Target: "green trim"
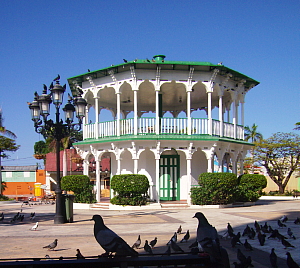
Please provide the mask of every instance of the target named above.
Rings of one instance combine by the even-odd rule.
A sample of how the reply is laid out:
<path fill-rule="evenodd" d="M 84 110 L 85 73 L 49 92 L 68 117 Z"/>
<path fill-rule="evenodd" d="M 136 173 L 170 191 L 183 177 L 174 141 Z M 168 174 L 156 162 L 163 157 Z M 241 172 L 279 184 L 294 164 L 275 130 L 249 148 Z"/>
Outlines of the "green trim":
<path fill-rule="evenodd" d="M 192 134 L 194 135 L 187 135 L 183 134 L 179 135 L 171 134 L 162 135 L 158 135 L 150 133 L 151 134 L 139 135 L 129 135 L 116 137 L 108 137 L 97 139 L 86 139 L 83 141 L 78 142 L 74 143 L 75 145 L 103 143 L 120 141 L 141 140 L 178 140 L 195 141 L 199 140 L 214 141 L 221 141 L 247 145 L 254 146 L 254 144 L 246 141 L 233 139 L 224 137 L 213 136 L 207 135 L 209 134 L 198 135 Z"/>

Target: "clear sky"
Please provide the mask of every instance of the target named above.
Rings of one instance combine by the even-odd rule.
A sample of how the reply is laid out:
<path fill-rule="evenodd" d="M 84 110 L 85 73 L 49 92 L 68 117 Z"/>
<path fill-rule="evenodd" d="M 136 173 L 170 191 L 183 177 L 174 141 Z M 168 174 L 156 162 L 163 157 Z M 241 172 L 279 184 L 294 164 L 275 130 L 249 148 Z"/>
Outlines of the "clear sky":
<path fill-rule="evenodd" d="M 113 1 L 91 0 L 87 1 L 45 0 L 8 0 L 1 2 L 0 33 L 1 42 L 0 57 L 0 106 L 3 110 L 4 126 L 18 135 L 17 142 L 22 147 L 8 159 L 3 159 L 3 165 L 25 165 L 36 164 L 37 160 L 32 157 L 34 143 L 42 139 L 34 130 L 27 103 L 32 101 L 34 91 L 42 92 L 44 83 L 48 85 L 60 73 L 62 85 L 67 82 L 67 78 L 87 72 L 87 69 L 95 70 L 122 63 L 123 58 L 128 60 L 150 58 L 161 53 L 167 56 L 166 60 L 183 61 L 207 61 L 216 64 L 222 61 L 224 65 L 240 72 L 260 82 L 258 86 L 254 88 L 246 95 L 245 113 L 245 125 L 258 124 L 258 129 L 266 138 L 277 132 L 292 132 L 295 123 L 299 121 L 300 49 L 300 1 L 258 0 L 243 1 L 237 0 L 222 1 L 200 0 L 171 1 L 167 0 L 141 0 Z"/>

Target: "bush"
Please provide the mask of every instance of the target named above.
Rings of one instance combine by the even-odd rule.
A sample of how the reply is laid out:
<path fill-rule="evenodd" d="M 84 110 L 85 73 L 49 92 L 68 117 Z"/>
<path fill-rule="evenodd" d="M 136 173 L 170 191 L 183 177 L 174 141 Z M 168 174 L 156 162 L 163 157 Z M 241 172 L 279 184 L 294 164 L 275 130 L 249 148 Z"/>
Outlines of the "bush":
<path fill-rule="evenodd" d="M 231 203 L 235 200 L 236 189 L 237 183 L 238 185 L 238 180 L 236 175 L 232 173 L 201 173 L 198 180 L 199 182 L 199 187 L 192 187 L 191 191 L 192 204 L 203 205 L 226 204 Z"/>
<path fill-rule="evenodd" d="M 90 180 L 88 176 L 84 175 L 68 175 L 70 176 L 66 176 L 62 177 L 61 182 L 61 187 L 63 190 L 70 191 L 74 192 L 74 198 L 75 196 L 74 202 L 81 203 L 92 203 L 96 202 L 95 196 L 93 193 L 93 187 L 90 183 Z"/>
<path fill-rule="evenodd" d="M 110 202 L 117 205 L 146 205 L 149 197 L 147 193 L 150 186 L 148 179 L 145 175 L 131 174 L 124 174 L 120 175 L 114 175 L 111 180 L 111 187 L 115 194 L 115 197 L 112 198 Z"/>
<path fill-rule="evenodd" d="M 236 201 L 245 202 L 256 202 L 263 193 L 262 189 L 263 190 L 267 185 L 267 180 L 265 176 L 264 175 L 256 174 L 244 174 L 238 177 L 239 184 L 236 190 Z"/>
<path fill-rule="evenodd" d="M 0 194 L 0 201 L 6 201 L 13 200 L 4 195 Z"/>

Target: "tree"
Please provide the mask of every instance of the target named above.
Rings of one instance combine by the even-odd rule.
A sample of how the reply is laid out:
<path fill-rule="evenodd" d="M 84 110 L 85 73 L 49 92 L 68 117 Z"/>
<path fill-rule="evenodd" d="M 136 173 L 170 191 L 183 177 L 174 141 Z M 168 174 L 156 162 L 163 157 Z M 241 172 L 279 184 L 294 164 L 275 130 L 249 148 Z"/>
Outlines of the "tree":
<path fill-rule="evenodd" d="M 257 142 L 263 139 L 263 135 L 259 132 L 257 132 L 257 130 L 258 126 L 254 123 L 251 128 L 249 126 L 245 126 L 244 131 L 245 129 L 244 137 L 245 135 L 245 140 L 248 141 L 250 140 L 252 143 Z M 251 150 L 251 157 L 247 159 L 250 163 L 251 169 L 251 173 L 254 173 L 254 146 Z"/>
<path fill-rule="evenodd" d="M 274 134 L 269 138 L 255 143 L 254 156 L 255 161 L 265 167 L 268 174 L 271 179 L 278 185 L 280 194 L 283 194 L 286 186 L 294 172 L 300 169 L 300 135 L 293 133 L 283 133 L 279 132 Z"/>
<path fill-rule="evenodd" d="M 2 110 L 0 107 L 0 185 L 2 186 L 2 182 L 1 161 L 2 158 L 8 158 L 8 155 L 3 152 L 9 151 L 12 152 L 18 150 L 18 149 L 20 146 L 15 144 L 14 138 L 16 138 L 16 135 L 12 132 L 8 130 L 3 126 L 3 121 Z M 2 187 L 0 189 L 0 196 L 2 193 Z M 4 135 L 9 136 L 7 137 L 3 136 Z M 8 137 L 11 137 L 12 138 L 8 138 Z"/>
<path fill-rule="evenodd" d="M 300 122 L 299 122 L 295 123 L 296 128 L 295 126 L 294 130 L 300 130 Z"/>

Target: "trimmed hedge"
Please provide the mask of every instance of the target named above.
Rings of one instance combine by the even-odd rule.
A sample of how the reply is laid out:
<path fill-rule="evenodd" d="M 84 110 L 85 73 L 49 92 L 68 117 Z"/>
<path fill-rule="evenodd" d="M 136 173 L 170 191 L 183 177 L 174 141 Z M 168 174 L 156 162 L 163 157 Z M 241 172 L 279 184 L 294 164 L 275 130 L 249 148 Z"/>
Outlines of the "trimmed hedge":
<path fill-rule="evenodd" d="M 61 187 L 63 190 L 70 191 L 74 192 L 74 202 L 81 203 L 95 203 L 96 201 L 95 196 L 93 193 L 93 186 L 91 185 L 89 177 L 85 175 L 70 175 L 62 177 L 61 182 Z"/>
<path fill-rule="evenodd" d="M 202 173 L 199 177 L 199 187 L 195 187 L 191 188 L 191 195 L 192 203 L 198 205 L 227 204 L 237 202 L 253 202 L 257 201 L 262 194 L 262 189 L 266 187 L 267 183 L 265 176 L 257 174 L 245 174 L 238 177 L 232 173 Z"/>
<path fill-rule="evenodd" d="M 148 179 L 145 175 L 133 174 L 124 174 L 120 175 L 114 175 L 111 180 L 111 189 L 114 190 L 115 196 L 109 201 L 113 204 L 120 205 L 134 205 L 132 206 L 141 205 L 146 205 L 148 201 L 149 197 L 147 193 L 150 186 Z"/>
<path fill-rule="evenodd" d="M 236 175 L 232 173 L 203 173 L 199 175 L 198 183 L 200 187 L 192 187 L 191 192 L 192 204 L 203 205 L 225 204 L 232 203 L 235 199 L 235 190 L 238 183 L 238 180 Z"/>

